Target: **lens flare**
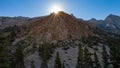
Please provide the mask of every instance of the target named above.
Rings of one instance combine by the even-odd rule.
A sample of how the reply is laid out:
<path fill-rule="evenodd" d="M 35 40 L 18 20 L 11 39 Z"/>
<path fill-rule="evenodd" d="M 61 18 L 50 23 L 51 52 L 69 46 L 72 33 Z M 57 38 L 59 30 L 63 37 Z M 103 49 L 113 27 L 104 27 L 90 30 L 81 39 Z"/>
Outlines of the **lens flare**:
<path fill-rule="evenodd" d="M 53 13 L 58 14 L 58 12 L 63 11 L 61 7 L 62 6 L 57 5 L 53 5 L 50 9 L 50 13 Z"/>

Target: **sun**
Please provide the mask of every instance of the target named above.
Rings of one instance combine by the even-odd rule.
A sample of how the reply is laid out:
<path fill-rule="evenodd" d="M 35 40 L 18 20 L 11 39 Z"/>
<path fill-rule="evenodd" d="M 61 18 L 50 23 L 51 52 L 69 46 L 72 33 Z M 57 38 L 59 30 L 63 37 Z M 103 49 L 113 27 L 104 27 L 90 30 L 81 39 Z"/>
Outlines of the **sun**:
<path fill-rule="evenodd" d="M 57 5 L 53 5 L 50 9 L 50 13 L 54 13 L 57 14 L 61 11 L 63 11 L 61 7 L 62 6 Z"/>

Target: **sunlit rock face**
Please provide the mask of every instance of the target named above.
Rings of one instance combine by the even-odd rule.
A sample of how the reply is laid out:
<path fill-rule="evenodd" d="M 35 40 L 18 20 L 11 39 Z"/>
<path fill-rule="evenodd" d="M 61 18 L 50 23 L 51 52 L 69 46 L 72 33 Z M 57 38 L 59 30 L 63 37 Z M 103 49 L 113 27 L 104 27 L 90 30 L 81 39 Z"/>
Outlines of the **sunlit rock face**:
<path fill-rule="evenodd" d="M 26 31 L 26 35 L 34 37 L 40 40 L 43 40 L 49 42 L 49 41 L 58 40 L 65 40 L 70 39 L 74 38 L 72 39 L 77 39 L 83 37 L 87 37 L 92 36 L 93 32 L 92 34 L 92 31 L 91 31 L 89 26 L 83 22 L 77 21 L 79 20 L 74 17 L 61 11 L 62 12 L 57 13 L 59 14 L 51 13 L 50 15 L 46 16 L 41 19 L 26 26 L 27 27 L 25 33 Z"/>

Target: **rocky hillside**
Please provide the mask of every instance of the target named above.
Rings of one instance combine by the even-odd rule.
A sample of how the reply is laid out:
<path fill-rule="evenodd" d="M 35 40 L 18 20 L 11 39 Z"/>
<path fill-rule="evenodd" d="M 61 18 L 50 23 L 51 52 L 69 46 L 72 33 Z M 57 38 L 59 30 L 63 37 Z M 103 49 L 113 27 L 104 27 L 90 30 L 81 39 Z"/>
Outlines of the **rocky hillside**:
<path fill-rule="evenodd" d="M 47 16 L 32 19 L 26 24 L 20 26 L 16 26 L 10 27 L 3 29 L 0 30 L 0 68 L 120 68 L 120 42 L 120 36 L 112 35 L 100 29 L 99 26 L 97 29 L 95 24 L 88 23 L 87 21 L 79 20 L 73 16 L 63 12 L 58 12 L 60 13 L 56 14 L 53 13 Z M 96 22 L 98 21 L 93 21 Z M 95 26 L 94 28 L 92 27 Z"/>

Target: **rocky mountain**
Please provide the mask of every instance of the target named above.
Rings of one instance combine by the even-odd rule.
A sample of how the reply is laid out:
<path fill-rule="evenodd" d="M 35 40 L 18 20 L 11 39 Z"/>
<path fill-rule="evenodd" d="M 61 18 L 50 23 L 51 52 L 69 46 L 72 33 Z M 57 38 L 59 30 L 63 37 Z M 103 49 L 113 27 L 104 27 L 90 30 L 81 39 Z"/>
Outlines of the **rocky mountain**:
<path fill-rule="evenodd" d="M 87 37 L 92 36 L 93 33 L 92 32 L 90 28 L 90 26 L 89 26 L 85 23 L 78 20 L 74 17 L 63 12 L 59 12 L 59 14 L 55 15 L 57 14 L 51 13 L 50 15 L 46 16 L 41 19 L 34 22 L 26 26 L 24 27 L 26 27 L 26 31 L 24 31 L 28 33 L 25 33 L 29 36 L 36 37 L 34 38 L 39 38 L 39 40 L 51 41 L 58 40 L 65 40 L 73 38 L 73 39 L 77 39 L 83 37 Z"/>
<path fill-rule="evenodd" d="M 99 27 L 103 30 L 109 32 L 117 34 L 120 34 L 120 16 L 118 16 L 110 14 L 111 15 L 107 16 L 105 20 L 100 20 L 92 19 L 88 21 L 93 23 L 98 27 Z"/>
<path fill-rule="evenodd" d="M 23 25 L 18 26 L 14 26 L 3 29 L 0 30 L 0 68 L 119 68 L 120 66 L 120 40 L 120 36 L 114 35 L 114 36 L 102 30 L 101 27 L 104 27 L 104 25 L 100 23 L 105 22 L 101 20 L 97 24 L 98 20 L 94 19 L 91 20 L 91 22 L 85 21 L 81 19 L 77 19 L 75 16 L 67 14 L 68 13 L 62 12 L 57 13 L 59 14 L 51 13 L 51 14 L 46 16 L 33 18 L 29 19 L 29 22 L 28 22 Z"/>

